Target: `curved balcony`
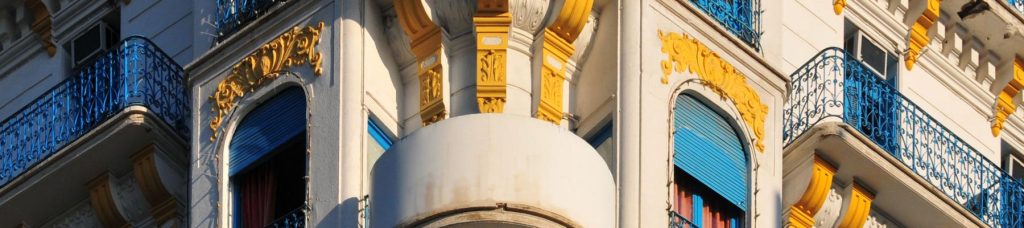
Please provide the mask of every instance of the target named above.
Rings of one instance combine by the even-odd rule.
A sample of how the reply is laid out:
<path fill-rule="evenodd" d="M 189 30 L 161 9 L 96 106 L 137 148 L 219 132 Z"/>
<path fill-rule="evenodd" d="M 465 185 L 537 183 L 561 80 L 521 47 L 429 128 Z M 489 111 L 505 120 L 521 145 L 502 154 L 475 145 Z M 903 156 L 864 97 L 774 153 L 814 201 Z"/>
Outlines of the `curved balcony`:
<path fill-rule="evenodd" d="M 90 65 L 84 67 L 0 123 L 0 188 L 26 171 L 84 135 L 113 116 L 129 107 L 140 106 L 147 108 L 184 139 L 188 139 L 188 120 L 190 113 L 183 69 L 147 38 L 132 36 L 122 41 L 118 47 L 100 56 Z"/>
<path fill-rule="evenodd" d="M 857 130 L 952 200 L 992 227 L 1021 227 L 1024 223 L 1024 185 L 1013 179 L 980 153 L 884 81 L 863 63 L 846 56 L 852 56 L 838 48 L 830 48 L 822 51 L 792 74 L 793 88 L 784 111 L 784 140 L 788 146 L 803 133 L 818 123 L 828 121 L 841 121 Z"/>
<path fill-rule="evenodd" d="M 220 41 L 230 36 L 249 23 L 270 11 L 273 7 L 287 0 L 216 0 L 217 10 L 215 25 L 218 31 L 217 40 Z"/>
<path fill-rule="evenodd" d="M 720 24 L 743 41 L 756 50 L 760 50 L 761 24 L 760 13 L 760 0 L 735 0 L 731 1 L 715 0 L 689 0 L 699 9 L 713 18 Z"/>

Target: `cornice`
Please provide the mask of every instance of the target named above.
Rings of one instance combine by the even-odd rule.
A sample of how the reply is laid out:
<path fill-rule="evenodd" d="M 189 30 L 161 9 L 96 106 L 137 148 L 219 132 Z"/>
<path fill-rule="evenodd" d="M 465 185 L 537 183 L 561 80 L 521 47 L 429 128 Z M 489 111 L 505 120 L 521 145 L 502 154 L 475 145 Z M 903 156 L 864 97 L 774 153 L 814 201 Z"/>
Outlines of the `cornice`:
<path fill-rule="evenodd" d="M 10 75 L 11 72 L 16 69 L 24 66 L 23 63 L 34 57 L 37 52 L 43 51 L 42 46 L 36 44 L 33 35 L 26 35 L 14 42 L 0 53 L 0 80 Z"/>
<path fill-rule="evenodd" d="M 110 5 L 102 1 L 74 1 L 53 15 L 53 41 L 59 45 L 65 43 L 85 30 L 90 26 L 83 25 L 89 25 L 98 21 L 105 15 L 114 10 Z"/>

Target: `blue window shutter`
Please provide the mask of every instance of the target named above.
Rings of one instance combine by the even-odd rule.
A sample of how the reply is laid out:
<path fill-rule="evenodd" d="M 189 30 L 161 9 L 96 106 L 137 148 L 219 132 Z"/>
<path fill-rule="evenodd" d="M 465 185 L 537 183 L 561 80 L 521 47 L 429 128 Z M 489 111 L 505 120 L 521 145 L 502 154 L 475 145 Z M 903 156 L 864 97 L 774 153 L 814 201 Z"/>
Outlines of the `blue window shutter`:
<path fill-rule="evenodd" d="M 305 132 L 306 124 L 306 103 L 304 93 L 300 88 L 294 87 L 282 91 L 247 114 L 236 129 L 229 145 L 230 154 L 229 163 L 229 175 L 234 175 L 243 170 L 283 144 Z"/>
<path fill-rule="evenodd" d="M 373 139 L 386 151 L 391 147 L 393 143 L 389 136 L 384 132 L 382 128 L 373 121 L 369 119 L 368 124 L 368 132 Z"/>
<path fill-rule="evenodd" d="M 678 97 L 674 111 L 674 164 L 682 170 L 740 209 L 745 211 L 747 204 L 748 163 L 746 153 L 741 140 L 728 120 L 692 96 L 683 94 Z"/>
<path fill-rule="evenodd" d="M 694 193 L 692 196 L 692 223 L 697 225 L 700 226 L 703 224 L 702 217 L 703 219 L 703 199 L 698 193 Z"/>

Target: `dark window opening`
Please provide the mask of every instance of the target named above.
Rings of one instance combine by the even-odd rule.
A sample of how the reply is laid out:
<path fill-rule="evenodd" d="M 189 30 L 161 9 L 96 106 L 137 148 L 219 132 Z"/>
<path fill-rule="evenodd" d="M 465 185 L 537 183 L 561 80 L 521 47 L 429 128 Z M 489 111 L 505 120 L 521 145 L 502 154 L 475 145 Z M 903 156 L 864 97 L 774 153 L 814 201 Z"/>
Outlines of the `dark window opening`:
<path fill-rule="evenodd" d="M 677 223 L 677 227 L 744 227 L 744 211 L 740 209 L 691 176 L 675 166 L 673 190 L 673 212 L 679 216 L 678 221 L 671 221 Z"/>
<path fill-rule="evenodd" d="M 306 177 L 307 167 L 305 134 L 301 134 L 244 170 L 231 177 L 235 202 L 235 227 L 266 227 L 296 211 L 302 209 L 306 202 Z"/>

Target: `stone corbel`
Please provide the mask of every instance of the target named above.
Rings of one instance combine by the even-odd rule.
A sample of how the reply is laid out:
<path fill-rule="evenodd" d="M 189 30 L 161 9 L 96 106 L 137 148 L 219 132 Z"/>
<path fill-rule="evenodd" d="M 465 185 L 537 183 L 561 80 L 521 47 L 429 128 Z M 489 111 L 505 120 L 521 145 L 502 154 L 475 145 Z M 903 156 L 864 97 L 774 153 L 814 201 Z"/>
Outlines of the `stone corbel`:
<path fill-rule="evenodd" d="M 930 29 L 938 20 L 940 14 L 941 0 L 922 0 L 926 4 L 922 15 L 917 18 L 908 33 L 909 39 L 909 48 L 904 57 L 906 68 L 910 71 L 918 59 L 924 47 L 928 45 L 930 41 L 930 37 L 928 33 Z"/>
<path fill-rule="evenodd" d="M 801 228 L 810 228 L 815 226 L 815 216 L 822 208 L 829 196 L 836 170 L 834 167 L 814 154 L 812 161 L 807 161 L 803 163 L 803 169 L 810 169 L 808 174 L 807 171 L 798 170 L 794 172 L 804 172 L 797 174 L 795 181 L 799 184 L 807 177 L 807 183 L 806 188 L 798 201 L 787 209 L 786 214 L 786 227 Z"/>
<path fill-rule="evenodd" d="M 98 218 L 103 226 L 109 228 L 126 228 L 131 226 L 127 219 L 123 216 L 116 203 L 113 194 L 113 187 L 112 179 L 109 173 L 103 173 L 88 182 L 90 203 L 94 209 Z"/>
<path fill-rule="evenodd" d="M 142 192 L 145 199 L 150 205 L 149 211 L 151 215 L 160 227 L 167 227 L 164 225 L 170 225 L 170 227 L 177 227 L 183 224 L 178 219 L 184 214 L 178 211 L 178 200 L 166 187 L 166 182 L 173 182 L 175 178 L 180 181 L 185 177 L 179 177 L 172 173 L 164 173 L 161 178 L 161 171 L 158 167 L 162 164 L 167 166 L 169 161 L 161 157 L 154 146 L 150 145 L 130 157 L 133 163 L 133 174 L 136 181 Z"/>
<path fill-rule="evenodd" d="M 537 118 L 559 125 L 564 114 L 563 107 L 563 91 L 568 60 L 575 50 L 573 43 L 578 37 L 588 20 L 593 4 L 593 0 L 565 0 L 562 8 L 552 24 L 544 29 L 543 44 L 543 53 L 541 57 L 540 94 L 540 100 L 537 110 Z"/>
<path fill-rule="evenodd" d="M 478 0 L 476 13 L 473 18 L 477 40 L 477 78 L 477 100 L 480 113 L 502 113 L 506 102 L 506 87 L 507 77 L 506 62 L 508 43 L 509 29 L 512 19 L 509 9 L 508 0 Z"/>
<path fill-rule="evenodd" d="M 53 40 L 52 31 L 52 18 L 46 5 L 40 0 L 26 0 L 24 3 L 26 8 L 31 11 L 34 17 L 31 27 L 34 33 L 36 33 L 43 47 L 51 58 L 56 54 L 56 46 Z"/>
<path fill-rule="evenodd" d="M 1013 77 L 1005 87 L 1003 88 L 996 101 L 994 113 L 994 118 L 991 127 L 993 136 L 998 136 L 1000 133 L 1007 118 L 1016 111 L 1017 107 L 1014 101 L 1014 99 L 1021 90 L 1024 89 L 1024 61 L 1022 61 L 1020 57 L 1016 57 L 1013 63 Z"/>
<path fill-rule="evenodd" d="M 398 19 L 406 36 L 410 38 L 411 49 L 417 60 L 416 64 L 418 68 L 417 73 L 420 83 L 420 114 L 424 126 L 437 122 L 446 118 L 447 112 L 443 103 L 443 77 L 444 73 L 441 56 L 442 41 L 441 30 L 427 15 L 422 2 L 418 0 L 395 0 L 394 6 Z"/>
<path fill-rule="evenodd" d="M 866 222 L 871 210 L 871 204 L 875 196 L 867 188 L 855 182 L 848 187 L 849 192 L 844 203 L 846 207 L 843 213 L 842 219 L 837 227 L 842 228 L 856 228 L 863 227 L 864 223 Z"/>

